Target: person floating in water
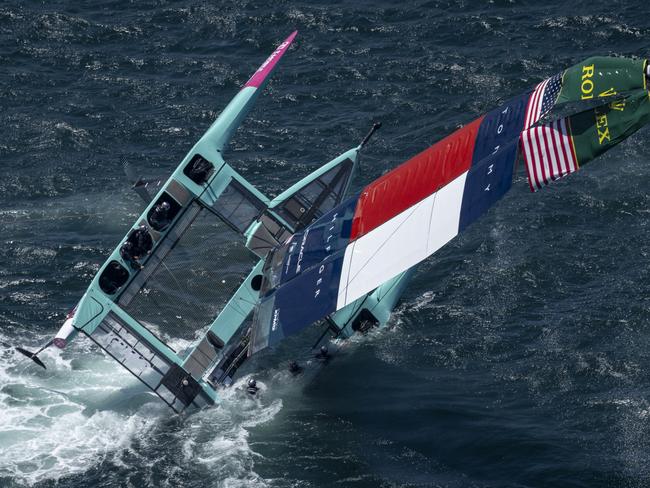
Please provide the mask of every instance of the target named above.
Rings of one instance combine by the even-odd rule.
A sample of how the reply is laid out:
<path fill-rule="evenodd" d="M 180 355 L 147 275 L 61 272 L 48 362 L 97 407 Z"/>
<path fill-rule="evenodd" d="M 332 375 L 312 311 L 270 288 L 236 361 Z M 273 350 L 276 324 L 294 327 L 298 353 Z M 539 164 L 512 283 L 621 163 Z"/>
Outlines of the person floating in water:
<path fill-rule="evenodd" d="M 302 372 L 303 368 L 295 361 L 290 361 L 288 367 L 289 370 L 291 374 L 296 375 L 300 374 Z"/>
<path fill-rule="evenodd" d="M 323 363 L 327 363 L 328 362 L 330 358 L 330 354 L 329 353 L 328 348 L 326 345 L 322 345 L 320 348 L 319 352 L 316 354 L 315 358 Z"/>
<path fill-rule="evenodd" d="M 158 231 L 162 232 L 168 227 L 171 222 L 170 213 L 171 206 L 169 202 L 164 201 L 157 204 L 153 209 L 149 217 L 149 221 L 153 228 Z"/>
<path fill-rule="evenodd" d="M 252 378 L 251 377 L 248 381 L 247 386 L 247 392 L 252 395 L 255 395 L 259 389 L 259 388 L 256 383 L 256 380 Z"/>
<path fill-rule="evenodd" d="M 120 249 L 120 255 L 133 269 L 142 269 L 142 264 L 138 261 L 149 253 L 153 247 L 153 240 L 146 226 L 144 224 L 131 233 Z"/>

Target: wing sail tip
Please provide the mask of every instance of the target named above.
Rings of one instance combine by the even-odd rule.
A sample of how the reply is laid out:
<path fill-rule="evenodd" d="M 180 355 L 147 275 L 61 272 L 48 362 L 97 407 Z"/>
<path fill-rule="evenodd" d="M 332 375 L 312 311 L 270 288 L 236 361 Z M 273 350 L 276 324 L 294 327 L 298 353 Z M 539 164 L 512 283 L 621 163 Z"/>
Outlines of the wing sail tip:
<path fill-rule="evenodd" d="M 267 80 L 279 61 L 288 49 L 299 31 L 295 30 L 282 42 L 264 62 L 244 85 L 244 88 L 249 87 L 259 88 Z"/>

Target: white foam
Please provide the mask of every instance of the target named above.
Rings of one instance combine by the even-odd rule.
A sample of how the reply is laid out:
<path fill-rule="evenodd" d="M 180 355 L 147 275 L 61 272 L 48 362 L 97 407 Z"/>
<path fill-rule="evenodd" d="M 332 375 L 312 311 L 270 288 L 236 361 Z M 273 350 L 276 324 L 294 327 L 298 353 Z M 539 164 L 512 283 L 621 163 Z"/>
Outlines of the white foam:
<path fill-rule="evenodd" d="M 258 456 L 248 444 L 249 429 L 274 418 L 282 407 L 282 402 L 266 394 L 267 387 L 259 381 L 260 393 L 253 398 L 245 392 L 245 377 L 223 393 L 221 404 L 182 418 L 176 423 L 173 412 L 155 397 L 141 405 L 116 411 L 103 409 L 106 397 L 129 400 L 129 392 L 119 391 L 130 385 L 137 389 L 138 381 L 82 338 L 75 341 L 64 352 L 50 348 L 39 355 L 48 366 L 48 370 L 41 370 L 8 347 L 8 340 L 0 334 L 0 356 L 7 359 L 0 367 L 0 478 L 10 477 L 21 483 L 30 485 L 47 480 L 56 480 L 87 471 L 106 461 L 114 465 L 129 466 L 137 459 L 137 469 L 153 478 L 159 460 L 151 457 L 159 447 L 161 437 L 171 437 L 165 448 L 171 455 L 165 457 L 165 470 L 169 475 L 161 486 L 177 487 L 188 468 L 202 472 L 225 487 L 266 486 L 266 481 L 254 472 L 254 463 Z"/>
<path fill-rule="evenodd" d="M 280 399 L 266 399 L 267 386 L 258 381 L 259 393 L 253 398 L 243 391 L 248 378 L 240 378 L 225 394 L 219 407 L 205 410 L 192 417 L 196 432 L 202 433 L 187 440 L 183 447 L 186 459 L 204 465 L 210 472 L 213 479 L 221 479 L 224 487 L 267 487 L 266 481 L 254 472 L 254 461 L 259 455 L 254 452 L 248 443 L 249 429 L 272 420 L 283 407 Z"/>
<path fill-rule="evenodd" d="M 0 476 L 9 476 L 19 481 L 30 485 L 46 479 L 56 479 L 83 471 L 101 462 L 112 453 L 128 446 L 134 438 L 142 435 L 155 424 L 156 418 L 141 412 L 131 415 L 108 411 L 98 411 L 89 414 L 84 413 L 88 406 L 86 401 L 98 393 L 104 395 L 118 386 L 104 381 L 108 376 L 98 373 L 115 369 L 102 356 L 93 355 L 93 363 L 98 367 L 90 370 L 73 371 L 73 359 L 55 351 L 45 351 L 41 356 L 48 366 L 48 370 L 42 371 L 3 345 L 2 356 L 9 358 L 0 369 Z"/>

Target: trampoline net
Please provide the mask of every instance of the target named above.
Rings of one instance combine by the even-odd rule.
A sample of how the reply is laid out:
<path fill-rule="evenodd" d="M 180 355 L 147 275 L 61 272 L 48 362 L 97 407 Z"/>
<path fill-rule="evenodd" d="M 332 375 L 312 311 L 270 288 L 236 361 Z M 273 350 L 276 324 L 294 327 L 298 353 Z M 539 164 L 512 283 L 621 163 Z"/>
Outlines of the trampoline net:
<path fill-rule="evenodd" d="M 248 273 L 253 264 L 252 256 L 241 243 L 241 236 L 209 210 L 193 202 L 157 247 L 155 253 L 149 257 L 144 267 L 119 298 L 118 303 L 129 315 L 176 351 L 190 346 L 216 317 Z"/>

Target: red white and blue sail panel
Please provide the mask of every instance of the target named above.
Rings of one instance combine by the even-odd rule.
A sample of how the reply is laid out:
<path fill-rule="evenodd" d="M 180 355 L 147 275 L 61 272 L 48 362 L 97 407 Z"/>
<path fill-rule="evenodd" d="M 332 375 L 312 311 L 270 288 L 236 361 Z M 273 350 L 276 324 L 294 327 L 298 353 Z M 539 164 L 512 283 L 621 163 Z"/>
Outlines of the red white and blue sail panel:
<path fill-rule="evenodd" d="M 521 145 L 531 190 L 536 191 L 552 182 L 578 170 L 578 165 L 567 119 L 563 118 L 544 125 L 539 126 L 523 131 L 521 137 Z"/>
<path fill-rule="evenodd" d="M 333 312 L 342 308 L 434 253 L 480 216 L 508 191 L 511 185 L 519 138 L 531 96 L 530 92 L 515 98 L 452 134 L 367 186 L 360 193 L 294 236 L 284 247 L 285 256 L 277 287 L 262 299 L 255 320 L 257 330 L 269 327 L 262 340 L 253 340 L 252 352 L 274 343 Z"/>
<path fill-rule="evenodd" d="M 529 93 L 512 100 L 449 136 L 365 188 L 357 206 L 352 228 L 350 245 L 346 248 L 336 307 L 340 309 L 436 252 L 495 203 L 510 188 L 517 151 L 517 138 L 522 129 Z M 395 208 L 401 211 L 395 215 Z"/>

